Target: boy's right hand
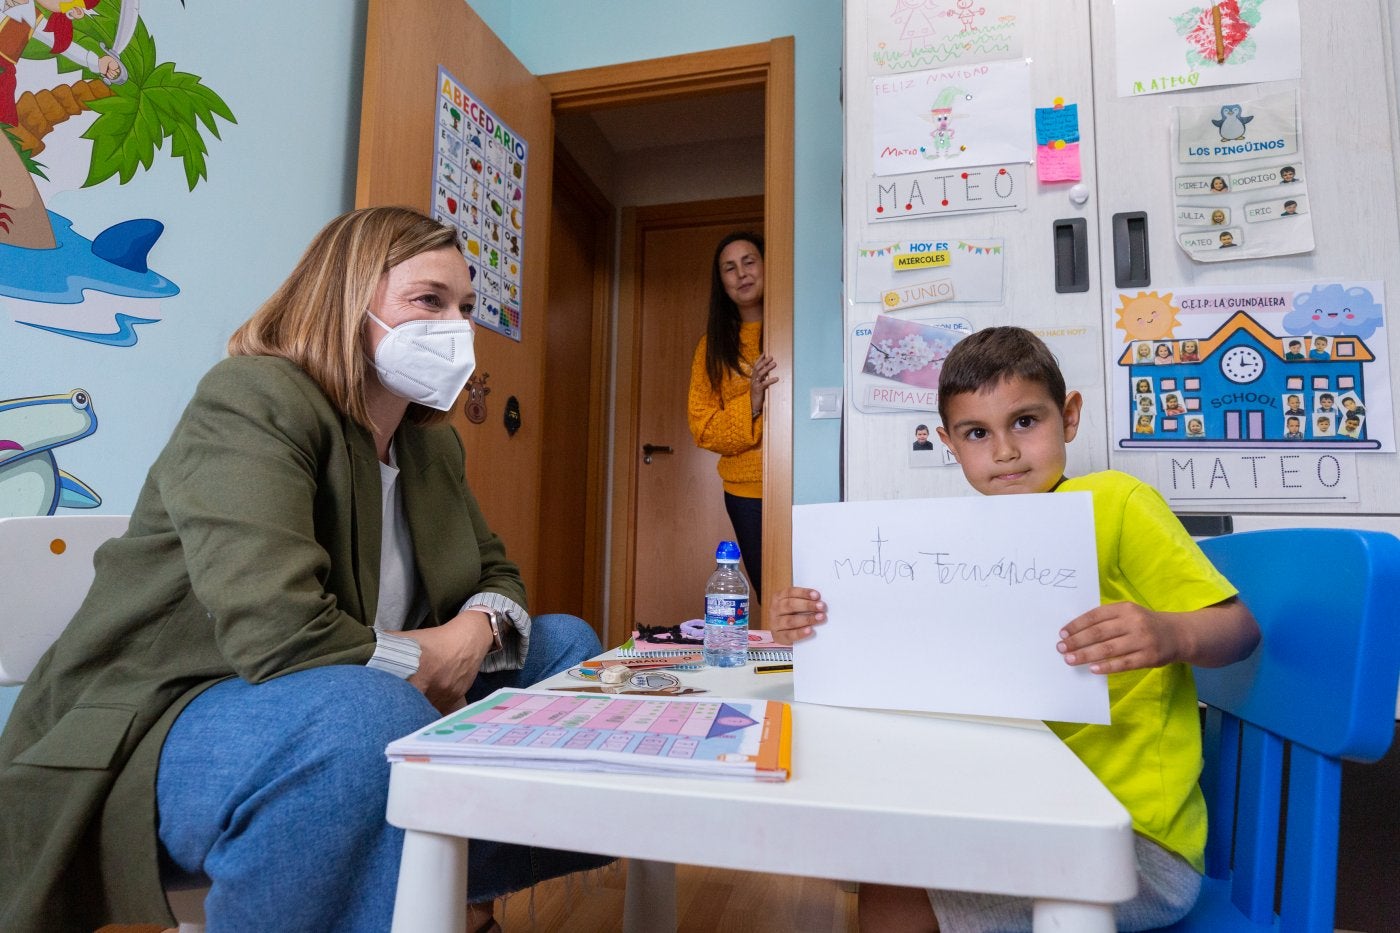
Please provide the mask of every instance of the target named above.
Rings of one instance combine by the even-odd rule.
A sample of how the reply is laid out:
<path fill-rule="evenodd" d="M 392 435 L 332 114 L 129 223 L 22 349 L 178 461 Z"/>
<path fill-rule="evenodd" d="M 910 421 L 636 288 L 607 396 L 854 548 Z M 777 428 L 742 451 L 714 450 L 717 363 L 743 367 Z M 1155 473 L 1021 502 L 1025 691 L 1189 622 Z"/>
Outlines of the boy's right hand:
<path fill-rule="evenodd" d="M 820 593 L 816 590 L 798 587 L 791 587 L 782 591 L 772 603 L 772 610 L 767 613 L 767 626 L 772 632 L 776 642 L 789 645 L 811 636 L 814 632 L 814 626 L 825 622 L 827 605 L 821 601 Z"/>

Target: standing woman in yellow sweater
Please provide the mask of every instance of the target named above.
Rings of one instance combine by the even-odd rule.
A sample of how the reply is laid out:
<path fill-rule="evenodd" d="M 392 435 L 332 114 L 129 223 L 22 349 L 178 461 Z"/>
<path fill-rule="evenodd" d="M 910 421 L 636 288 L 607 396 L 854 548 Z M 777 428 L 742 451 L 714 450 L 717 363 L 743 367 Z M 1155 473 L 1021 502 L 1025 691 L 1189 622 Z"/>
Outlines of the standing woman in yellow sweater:
<path fill-rule="evenodd" d="M 712 265 L 711 290 L 706 337 L 701 339 L 694 354 L 688 400 L 689 427 L 699 447 L 719 453 L 718 471 L 723 482 L 725 504 L 755 596 L 761 601 L 762 501 L 763 461 L 761 446 L 765 391 L 778 380 L 773 359 L 762 351 L 764 299 L 763 236 L 749 232 L 734 232 L 724 237 L 717 246 Z"/>

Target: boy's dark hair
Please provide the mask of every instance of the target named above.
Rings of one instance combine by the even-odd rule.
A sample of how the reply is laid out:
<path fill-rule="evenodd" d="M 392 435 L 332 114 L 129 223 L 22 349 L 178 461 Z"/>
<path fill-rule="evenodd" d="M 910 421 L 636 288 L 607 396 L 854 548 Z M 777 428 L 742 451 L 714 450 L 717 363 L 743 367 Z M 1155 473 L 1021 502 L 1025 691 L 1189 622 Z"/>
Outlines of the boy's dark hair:
<path fill-rule="evenodd" d="M 1319 400 L 1331 400 L 1335 401 L 1334 395 L 1330 392 L 1322 392 L 1319 396 Z"/>
<path fill-rule="evenodd" d="M 918 424 L 915 429 L 916 433 L 919 431 L 923 431 L 927 432 L 929 430 L 927 425 L 923 424 Z"/>
<path fill-rule="evenodd" d="M 1066 385 L 1056 359 L 1042 340 L 1026 329 L 1012 326 L 1001 326 L 979 330 L 957 343 L 944 361 L 939 380 L 938 397 L 940 412 L 946 411 L 947 402 L 958 395 L 978 392 L 1012 378 L 1018 378 L 1043 386 L 1057 406 L 1063 407 L 1066 400 Z"/>
<path fill-rule="evenodd" d="M 1289 341 L 1288 346 L 1291 347 L 1302 347 L 1302 342 L 1296 339 Z"/>

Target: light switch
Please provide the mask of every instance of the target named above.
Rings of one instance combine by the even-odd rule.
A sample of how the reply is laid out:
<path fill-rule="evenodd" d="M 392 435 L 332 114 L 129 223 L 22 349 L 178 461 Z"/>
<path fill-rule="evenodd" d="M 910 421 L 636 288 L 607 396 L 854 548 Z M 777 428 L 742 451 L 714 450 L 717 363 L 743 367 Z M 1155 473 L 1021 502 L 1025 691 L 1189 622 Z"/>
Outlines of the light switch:
<path fill-rule="evenodd" d="M 841 387 L 830 387 L 826 388 L 812 388 L 811 393 L 811 419 L 833 419 L 841 417 L 842 391 Z"/>

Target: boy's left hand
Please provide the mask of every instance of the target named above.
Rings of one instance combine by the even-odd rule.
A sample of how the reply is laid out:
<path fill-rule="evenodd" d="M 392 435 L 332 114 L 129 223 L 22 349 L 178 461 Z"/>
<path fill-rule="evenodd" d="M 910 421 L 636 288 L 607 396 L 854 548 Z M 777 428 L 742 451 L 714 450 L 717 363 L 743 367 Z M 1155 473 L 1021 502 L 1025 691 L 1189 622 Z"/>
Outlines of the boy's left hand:
<path fill-rule="evenodd" d="M 1129 601 L 1099 606 L 1074 619 L 1061 630 L 1057 649 L 1069 664 L 1076 666 L 1088 665 L 1093 673 L 1104 674 L 1163 666 L 1183 657 L 1179 628 L 1164 616 Z"/>

